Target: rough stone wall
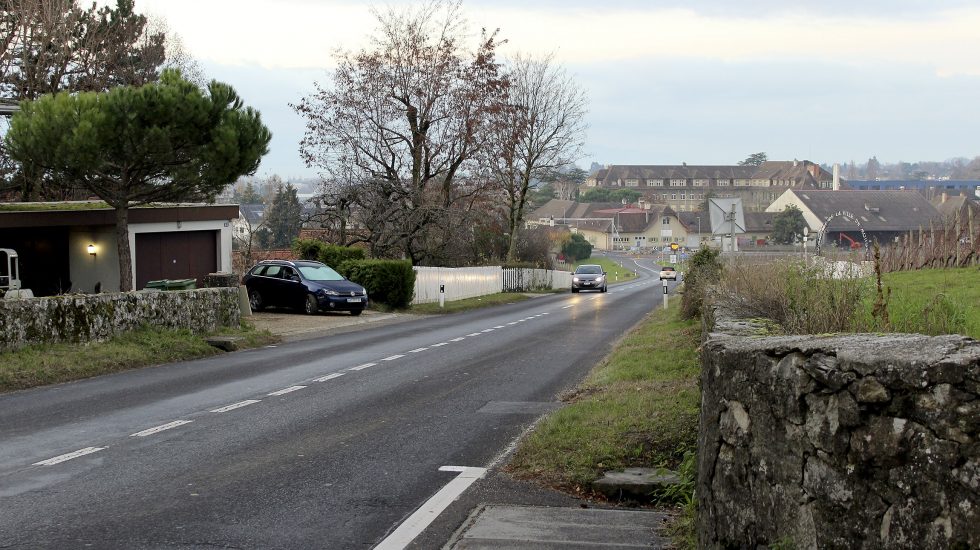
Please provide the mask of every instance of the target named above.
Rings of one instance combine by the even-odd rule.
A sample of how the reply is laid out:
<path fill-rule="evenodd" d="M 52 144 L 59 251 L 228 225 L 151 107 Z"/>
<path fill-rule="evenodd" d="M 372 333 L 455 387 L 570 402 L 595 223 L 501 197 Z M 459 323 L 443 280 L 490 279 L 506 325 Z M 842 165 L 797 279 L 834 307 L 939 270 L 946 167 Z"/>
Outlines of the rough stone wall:
<path fill-rule="evenodd" d="M 221 327 L 237 327 L 241 321 L 237 288 L 208 288 L 184 291 L 113 293 L 90 295 L 70 295 L 19 300 L 0 300 L 0 350 L 6 351 L 37 343 L 101 341 L 117 334 L 147 325 L 174 329 L 185 328 L 197 332 L 209 332 Z"/>
<path fill-rule="evenodd" d="M 702 403 L 698 456 L 699 546 L 709 548 L 786 544 L 796 548 L 980 548 L 980 342 L 965 337 L 908 335 L 766 336 L 762 323 L 737 319 L 717 309 L 711 317 L 715 323 L 703 346 Z"/>

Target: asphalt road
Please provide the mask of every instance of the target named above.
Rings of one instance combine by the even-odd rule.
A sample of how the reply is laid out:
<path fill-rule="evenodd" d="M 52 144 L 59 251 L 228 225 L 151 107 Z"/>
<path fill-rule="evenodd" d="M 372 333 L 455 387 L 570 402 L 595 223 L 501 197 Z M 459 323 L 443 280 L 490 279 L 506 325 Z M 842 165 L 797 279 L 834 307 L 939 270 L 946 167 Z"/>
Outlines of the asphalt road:
<path fill-rule="evenodd" d="M 0 548 L 372 548 L 387 537 L 426 502 L 460 474 L 444 466 L 491 468 L 530 423 L 557 405 L 557 394 L 575 385 L 631 326 L 663 301 L 659 281 L 642 270 L 640 281 L 610 287 L 610 292 L 553 295 L 514 304 L 210 358 L 150 368 L 0 396 Z"/>

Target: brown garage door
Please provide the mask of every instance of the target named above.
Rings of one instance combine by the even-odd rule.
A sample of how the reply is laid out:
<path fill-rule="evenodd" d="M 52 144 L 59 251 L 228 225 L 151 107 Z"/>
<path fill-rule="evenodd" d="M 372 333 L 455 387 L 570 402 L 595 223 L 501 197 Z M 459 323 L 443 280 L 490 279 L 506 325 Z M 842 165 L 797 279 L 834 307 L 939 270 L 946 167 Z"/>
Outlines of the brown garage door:
<path fill-rule="evenodd" d="M 189 231 L 185 232 L 142 233 L 136 234 L 136 289 L 144 288 L 148 281 L 164 279 L 177 279 L 196 278 L 199 287 L 204 276 L 217 270 L 217 231 Z"/>

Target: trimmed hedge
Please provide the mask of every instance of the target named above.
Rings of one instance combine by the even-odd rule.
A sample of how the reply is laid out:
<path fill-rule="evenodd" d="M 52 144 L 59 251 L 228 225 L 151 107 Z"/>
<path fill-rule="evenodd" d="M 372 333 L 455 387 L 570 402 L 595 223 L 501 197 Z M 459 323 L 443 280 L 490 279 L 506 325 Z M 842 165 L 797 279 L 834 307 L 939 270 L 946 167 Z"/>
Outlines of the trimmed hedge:
<path fill-rule="evenodd" d="M 410 261 L 404 260 L 348 260 L 339 265 L 337 270 L 348 279 L 365 287 L 371 300 L 382 303 L 394 308 L 406 308 L 413 299 L 414 292 L 415 274 Z"/>
<path fill-rule="evenodd" d="M 337 270 L 344 261 L 357 260 L 364 260 L 366 256 L 364 249 L 349 247 L 345 247 L 329 244 L 317 239 L 294 239 L 292 248 L 299 258 L 306 260 L 317 260 Z"/>

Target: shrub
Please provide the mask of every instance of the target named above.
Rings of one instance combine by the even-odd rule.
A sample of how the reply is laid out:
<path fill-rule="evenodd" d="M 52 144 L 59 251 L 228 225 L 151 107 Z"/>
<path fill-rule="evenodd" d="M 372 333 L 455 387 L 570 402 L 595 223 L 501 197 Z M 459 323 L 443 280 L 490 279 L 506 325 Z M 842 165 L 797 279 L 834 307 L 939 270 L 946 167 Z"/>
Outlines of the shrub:
<path fill-rule="evenodd" d="M 575 261 L 585 259 L 590 257 L 592 252 L 593 246 L 581 234 L 574 233 L 566 243 L 562 247 L 561 252 L 566 257 L 566 261 Z"/>
<path fill-rule="evenodd" d="M 318 257 L 319 261 L 329 266 L 336 268 L 345 262 L 350 261 L 364 260 L 366 256 L 364 250 L 359 248 L 337 246 L 328 244 L 322 248 Z"/>
<path fill-rule="evenodd" d="M 346 261 L 338 265 L 337 270 L 348 279 L 365 287 L 371 300 L 382 303 L 394 308 L 404 308 L 408 306 L 414 294 L 415 273 L 409 260 L 370 260 L 356 259 Z"/>
<path fill-rule="evenodd" d="M 722 270 L 722 265 L 719 258 L 720 250 L 703 246 L 690 257 L 688 270 L 684 277 L 684 289 L 681 304 L 681 316 L 687 319 L 696 317 L 701 315 L 705 296 L 708 288 L 719 280 Z"/>
<path fill-rule="evenodd" d="M 317 239 L 297 239 L 299 238 L 293 240 L 292 249 L 296 254 L 298 258 L 305 260 L 317 260 L 323 247 L 328 245 L 324 242 Z"/>

